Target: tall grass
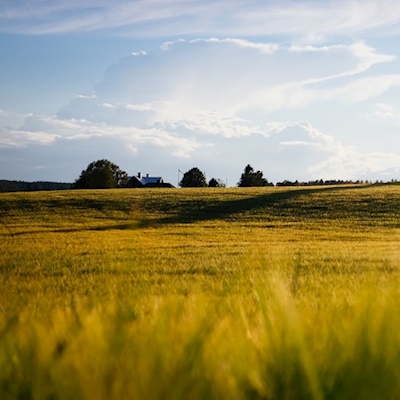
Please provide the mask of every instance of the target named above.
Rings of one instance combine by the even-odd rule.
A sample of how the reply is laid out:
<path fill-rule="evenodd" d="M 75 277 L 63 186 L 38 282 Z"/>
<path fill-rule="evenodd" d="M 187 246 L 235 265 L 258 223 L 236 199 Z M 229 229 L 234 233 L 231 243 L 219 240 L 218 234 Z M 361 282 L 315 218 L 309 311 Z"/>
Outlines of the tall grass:
<path fill-rule="evenodd" d="M 400 187 L 394 186 L 370 187 L 360 186 L 355 188 L 179 190 L 121 190 L 9 194 L 0 196 L 1 235 L 0 252 L 0 399 L 210 399 L 214 398 L 245 399 L 394 399 L 400 397 L 399 246 Z"/>

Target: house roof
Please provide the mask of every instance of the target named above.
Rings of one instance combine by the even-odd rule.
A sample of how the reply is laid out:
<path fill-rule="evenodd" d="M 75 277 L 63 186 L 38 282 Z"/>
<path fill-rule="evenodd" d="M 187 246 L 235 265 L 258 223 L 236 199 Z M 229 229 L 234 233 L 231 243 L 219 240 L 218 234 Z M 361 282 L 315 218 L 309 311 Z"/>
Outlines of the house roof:
<path fill-rule="evenodd" d="M 141 176 L 143 175 L 139 173 L 137 176 L 133 176 L 132 179 L 136 179 L 141 185 L 145 186 L 149 184 L 153 185 L 156 184 L 164 183 L 162 177 L 153 177 L 148 174 L 145 176 Z"/>
<path fill-rule="evenodd" d="M 163 181 L 162 177 L 154 177 L 146 176 L 141 178 L 140 181 L 143 185 L 146 185 L 150 183 L 154 184 L 157 183 L 162 183 Z"/>

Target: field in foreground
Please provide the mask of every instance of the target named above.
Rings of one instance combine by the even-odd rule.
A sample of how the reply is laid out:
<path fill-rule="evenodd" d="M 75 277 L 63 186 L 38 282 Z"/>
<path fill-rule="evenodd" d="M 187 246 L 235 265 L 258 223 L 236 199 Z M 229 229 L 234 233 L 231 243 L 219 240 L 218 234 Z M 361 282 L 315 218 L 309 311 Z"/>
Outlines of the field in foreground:
<path fill-rule="evenodd" d="M 18 193 L 2 194 L 0 199 L 0 399 L 386 399 L 400 399 L 400 186 L 351 186 L 307 188 L 126 190 Z"/>

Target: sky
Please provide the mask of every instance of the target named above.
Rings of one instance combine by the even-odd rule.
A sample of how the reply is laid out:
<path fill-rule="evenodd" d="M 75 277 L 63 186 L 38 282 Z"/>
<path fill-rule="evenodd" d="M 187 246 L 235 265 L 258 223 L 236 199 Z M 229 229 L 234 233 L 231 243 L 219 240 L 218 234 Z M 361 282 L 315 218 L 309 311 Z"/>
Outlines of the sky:
<path fill-rule="evenodd" d="M 35 181 L 74 182 L 91 161 L 106 158 L 131 175 L 141 172 L 161 177 L 176 186 L 183 173 L 195 166 L 204 172 L 207 179 L 217 178 L 231 186 L 236 186 L 246 165 L 261 171 L 270 182 L 323 179 L 384 180 L 400 179 L 400 2 L 393 0 L 119 0 L 0 0 L 0 179 Z"/>

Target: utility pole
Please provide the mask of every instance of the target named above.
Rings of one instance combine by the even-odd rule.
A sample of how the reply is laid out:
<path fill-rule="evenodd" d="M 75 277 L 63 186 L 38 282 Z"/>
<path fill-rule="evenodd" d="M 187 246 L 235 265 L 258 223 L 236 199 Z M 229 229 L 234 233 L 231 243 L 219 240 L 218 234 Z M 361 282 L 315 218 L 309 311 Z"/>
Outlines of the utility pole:
<path fill-rule="evenodd" d="M 179 179 L 179 174 L 182 174 L 183 177 L 184 173 L 179 169 L 178 170 L 178 174 L 177 183 L 177 187 L 179 187 L 180 180 Z"/>

